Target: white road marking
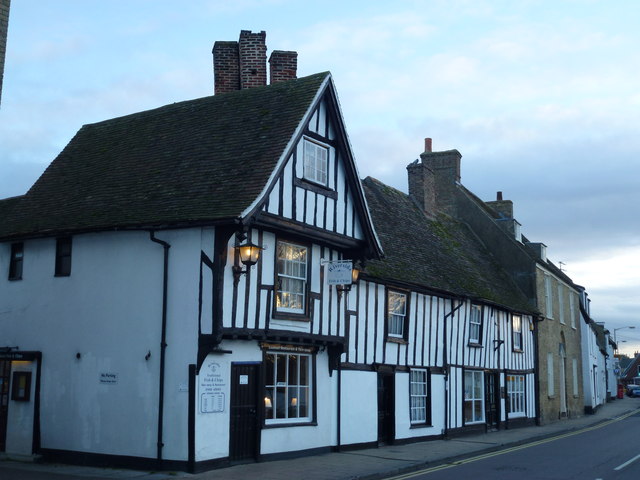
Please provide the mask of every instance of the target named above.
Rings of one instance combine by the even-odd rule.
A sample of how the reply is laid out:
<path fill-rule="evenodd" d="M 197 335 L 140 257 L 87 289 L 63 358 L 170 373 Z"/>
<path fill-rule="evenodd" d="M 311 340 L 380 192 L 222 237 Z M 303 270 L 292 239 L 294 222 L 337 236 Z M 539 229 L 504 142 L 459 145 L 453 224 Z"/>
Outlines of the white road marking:
<path fill-rule="evenodd" d="M 618 471 L 621 470 L 635 461 L 639 459 L 640 459 L 640 455 L 638 455 L 633 458 L 615 468 L 614 467 L 614 471 Z"/>

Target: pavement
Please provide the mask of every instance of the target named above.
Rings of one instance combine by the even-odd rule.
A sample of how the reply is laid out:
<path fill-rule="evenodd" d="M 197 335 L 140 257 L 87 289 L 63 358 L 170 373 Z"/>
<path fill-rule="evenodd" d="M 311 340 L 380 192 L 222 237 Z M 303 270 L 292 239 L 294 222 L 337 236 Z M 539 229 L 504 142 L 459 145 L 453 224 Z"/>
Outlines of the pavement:
<path fill-rule="evenodd" d="M 574 432 L 617 419 L 633 412 L 640 413 L 640 398 L 625 398 L 611 401 L 601 407 L 593 414 L 560 421 L 548 425 L 524 427 L 481 434 L 467 435 L 450 439 L 428 441 L 343 452 L 336 452 L 291 459 L 239 465 L 196 474 L 180 472 L 155 472 L 85 467 L 11 460 L 7 459 L 0 461 L 0 480 L 120 479 L 164 480 L 184 478 L 190 480 L 245 480 L 249 479 L 272 480 L 376 480 L 435 466 L 454 462 L 466 458 Z"/>

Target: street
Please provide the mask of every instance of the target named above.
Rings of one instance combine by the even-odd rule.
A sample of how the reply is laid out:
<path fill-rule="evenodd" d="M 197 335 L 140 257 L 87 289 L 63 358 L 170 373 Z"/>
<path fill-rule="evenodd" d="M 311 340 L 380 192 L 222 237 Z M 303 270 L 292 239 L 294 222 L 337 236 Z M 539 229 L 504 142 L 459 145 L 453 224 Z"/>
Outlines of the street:
<path fill-rule="evenodd" d="M 612 421 L 596 426 L 531 443 L 469 458 L 453 464 L 443 465 L 404 475 L 390 477 L 386 480 L 444 480 L 466 478 L 500 480 L 510 480 L 516 478 L 523 480 L 575 479 L 584 480 L 637 480 L 640 476 L 640 450 L 637 439 L 637 433 L 640 426 L 640 414 L 636 413 L 618 421 Z"/>

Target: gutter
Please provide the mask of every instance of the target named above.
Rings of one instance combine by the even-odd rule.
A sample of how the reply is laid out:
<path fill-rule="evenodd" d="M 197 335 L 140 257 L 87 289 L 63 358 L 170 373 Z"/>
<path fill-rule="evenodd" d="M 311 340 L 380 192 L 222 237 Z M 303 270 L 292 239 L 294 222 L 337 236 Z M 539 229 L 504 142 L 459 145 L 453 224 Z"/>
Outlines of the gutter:
<path fill-rule="evenodd" d="M 163 280 L 162 309 L 161 332 L 160 357 L 159 387 L 158 402 L 158 419 L 157 442 L 157 456 L 158 468 L 161 468 L 162 463 L 163 434 L 164 394 L 165 373 L 166 341 L 167 319 L 167 301 L 168 279 L 168 261 L 170 244 L 155 237 L 155 232 L 150 230 L 150 240 L 161 245 L 164 249 L 163 270 Z"/>

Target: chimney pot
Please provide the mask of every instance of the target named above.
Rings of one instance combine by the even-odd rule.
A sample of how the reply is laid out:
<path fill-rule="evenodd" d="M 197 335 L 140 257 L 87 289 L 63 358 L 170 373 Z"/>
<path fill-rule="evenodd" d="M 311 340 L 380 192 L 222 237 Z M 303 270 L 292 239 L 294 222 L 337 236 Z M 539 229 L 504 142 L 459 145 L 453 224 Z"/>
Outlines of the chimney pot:
<path fill-rule="evenodd" d="M 432 138 L 425 138 L 425 152 L 432 152 Z"/>
<path fill-rule="evenodd" d="M 503 201 L 503 196 L 502 191 L 498 191 L 497 194 L 497 201 Z"/>

